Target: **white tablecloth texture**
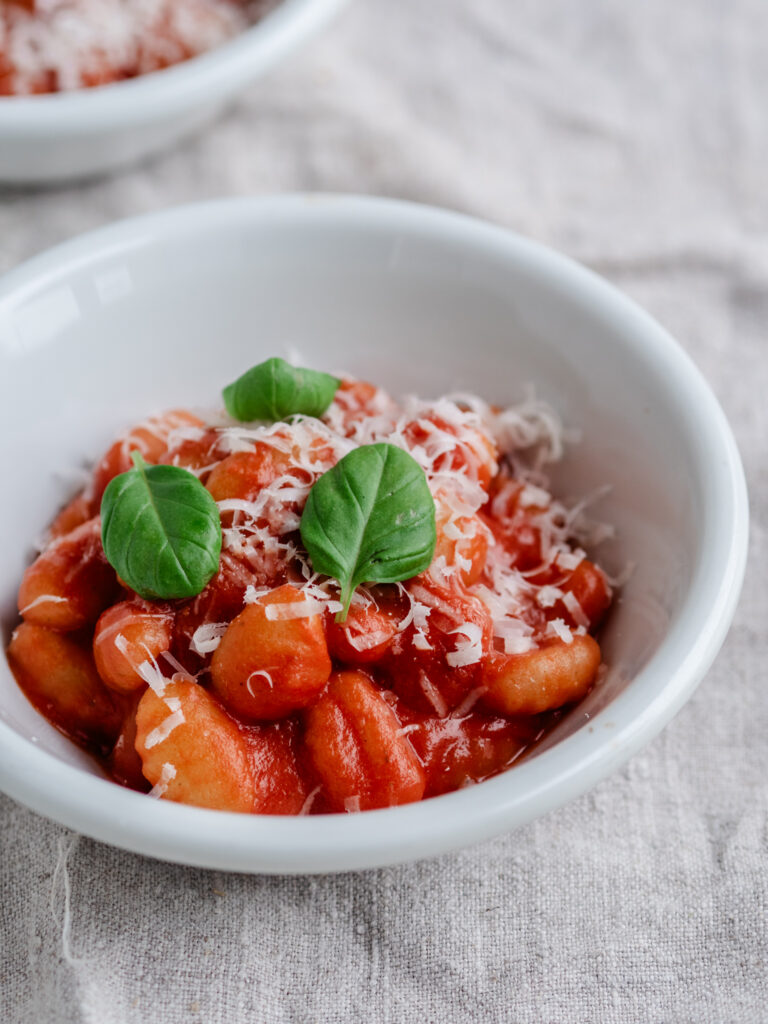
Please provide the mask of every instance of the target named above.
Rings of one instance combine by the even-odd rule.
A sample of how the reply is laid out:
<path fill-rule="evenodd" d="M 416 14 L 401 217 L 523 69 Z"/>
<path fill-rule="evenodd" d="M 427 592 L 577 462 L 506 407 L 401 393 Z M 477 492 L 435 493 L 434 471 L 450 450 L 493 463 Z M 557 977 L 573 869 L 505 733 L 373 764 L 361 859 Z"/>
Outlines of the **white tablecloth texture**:
<path fill-rule="evenodd" d="M 511 227 L 581 259 L 637 299 L 674 333 L 708 377 L 733 424 L 749 476 L 753 520 L 750 557 L 743 599 L 726 646 L 695 696 L 663 734 L 621 771 L 576 802 L 510 835 L 438 860 L 358 874 L 288 878 L 246 877 L 166 865 L 77 837 L 0 796 L 0 1020 L 9 1024 L 308 1024 L 312 1022 L 755 1022 L 768 1022 L 768 300 L 768 3 L 764 0 L 641 0 L 358 0 L 325 34 L 249 91 L 227 117 L 184 147 L 113 179 L 54 191 L 0 193 L 0 271 L 75 233 L 124 216 L 209 197 L 305 189 L 379 193 L 449 206 Z"/>

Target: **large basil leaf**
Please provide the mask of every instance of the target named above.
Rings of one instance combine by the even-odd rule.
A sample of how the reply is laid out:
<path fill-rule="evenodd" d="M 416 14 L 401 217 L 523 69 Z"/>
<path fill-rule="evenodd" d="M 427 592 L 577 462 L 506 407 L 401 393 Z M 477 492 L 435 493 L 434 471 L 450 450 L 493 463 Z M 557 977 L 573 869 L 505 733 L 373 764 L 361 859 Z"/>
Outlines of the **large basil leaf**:
<path fill-rule="evenodd" d="M 105 489 L 101 506 L 103 547 L 108 560 L 125 583 L 144 599 L 188 598 L 199 594 L 218 568 L 222 539 L 219 510 L 211 495 L 193 474 L 180 467 L 147 465 L 138 452 L 132 452 L 134 468 L 114 478 Z"/>
<path fill-rule="evenodd" d="M 223 396 L 226 409 L 233 418 L 245 422 L 256 420 L 280 421 L 291 415 L 300 414 L 317 417 L 322 416 L 330 405 L 341 382 L 338 378 L 322 372 L 293 366 L 280 358 L 271 358 L 253 367 L 224 389 Z"/>
<path fill-rule="evenodd" d="M 316 571 L 334 578 L 340 582 L 342 608 L 337 621 L 344 621 L 355 589 L 361 583 L 390 583 L 408 579 L 429 567 L 433 557 L 436 541 L 435 505 L 423 470 L 410 454 L 393 445 L 382 443 L 356 448 L 319 478 L 310 491 L 300 523 L 301 536 Z"/>

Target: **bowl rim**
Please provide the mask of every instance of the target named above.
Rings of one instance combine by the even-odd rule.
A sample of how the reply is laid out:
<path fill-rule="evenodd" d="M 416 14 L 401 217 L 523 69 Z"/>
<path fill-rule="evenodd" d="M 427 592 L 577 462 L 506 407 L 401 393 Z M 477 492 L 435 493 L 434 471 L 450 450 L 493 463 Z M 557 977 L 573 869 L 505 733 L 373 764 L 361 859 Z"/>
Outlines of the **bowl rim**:
<path fill-rule="evenodd" d="M 267 69 L 316 31 L 350 0 L 280 0 L 279 5 L 254 24 L 216 47 L 172 66 L 130 79 L 96 87 L 42 95 L 0 97 L 0 138 L 7 133 L 19 138 L 111 131 L 184 111 L 197 104 L 208 104 Z"/>
<path fill-rule="evenodd" d="M 505 229 L 457 213 L 403 201 L 362 196 L 299 194 L 268 197 L 223 199 L 182 206 L 113 223 L 55 247 L 12 270 L 0 280 L 0 308 L 79 267 L 124 249 L 231 227 L 256 231 L 264 224 L 304 224 L 332 231 L 345 228 L 399 232 L 469 243 L 543 276 L 555 290 L 564 290 L 621 324 L 616 341 L 635 351 L 636 359 L 658 361 L 680 389 L 686 411 L 708 456 L 719 527 L 699 559 L 683 605 L 660 646 L 630 684 L 586 725 L 530 760 L 479 785 L 414 804 L 353 815 L 310 817 L 245 816 L 152 800 L 67 764 L 37 747 L 0 720 L 0 789 L 31 809 L 80 832 L 131 851 L 193 866 L 274 874 L 313 873 L 372 868 L 443 853 L 484 840 L 537 818 L 591 788 L 651 740 L 685 703 L 707 671 L 724 640 L 736 608 L 746 564 L 749 516 L 745 476 L 735 440 L 721 407 L 699 370 L 677 342 L 642 309 L 602 278 L 567 257 Z"/>

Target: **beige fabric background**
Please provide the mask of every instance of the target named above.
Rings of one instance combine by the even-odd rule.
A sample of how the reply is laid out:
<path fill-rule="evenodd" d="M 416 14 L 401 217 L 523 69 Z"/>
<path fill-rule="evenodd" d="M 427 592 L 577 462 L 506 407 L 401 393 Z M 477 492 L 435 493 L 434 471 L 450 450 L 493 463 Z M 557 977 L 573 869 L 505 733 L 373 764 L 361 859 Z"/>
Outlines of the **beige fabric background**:
<path fill-rule="evenodd" d="M 0 270 L 71 235 L 114 218 L 210 196 L 302 189 L 372 191 L 450 206 L 506 224 L 582 259 L 642 303 L 676 334 L 709 378 L 734 425 L 750 481 L 753 516 L 752 549 L 743 600 L 726 647 L 692 701 L 660 738 L 615 776 L 580 800 L 510 836 L 440 860 L 357 875 L 288 879 L 230 876 L 157 863 L 76 838 L 0 796 L 0 1019 L 11 1024 L 240 1024 L 329 1021 L 418 1022 L 763 1022 L 768 1020 L 768 593 L 768 477 L 765 448 L 768 437 L 768 4 L 763 0 L 642 0 L 360 0 L 320 39 L 247 94 L 232 114 L 187 147 L 113 180 L 43 194 L 0 194 Z M 60 852 L 68 853 L 69 874 L 53 870 Z M 70 902 L 71 925 L 62 932 L 64 901 Z"/>

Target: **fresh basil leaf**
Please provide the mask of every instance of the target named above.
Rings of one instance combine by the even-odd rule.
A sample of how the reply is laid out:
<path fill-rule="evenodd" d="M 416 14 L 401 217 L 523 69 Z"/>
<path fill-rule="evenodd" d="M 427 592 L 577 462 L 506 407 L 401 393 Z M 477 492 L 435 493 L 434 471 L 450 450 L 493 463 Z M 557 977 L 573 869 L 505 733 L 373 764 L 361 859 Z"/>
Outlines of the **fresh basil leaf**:
<path fill-rule="evenodd" d="M 280 358 L 271 358 L 249 370 L 223 390 L 223 397 L 227 412 L 235 419 L 245 422 L 256 420 L 280 421 L 291 415 L 300 414 L 316 417 L 322 416 L 330 405 L 341 382 L 338 378 L 322 372 L 293 366 Z"/>
<path fill-rule="evenodd" d="M 199 594 L 218 569 L 222 538 L 219 510 L 212 496 L 192 473 L 180 467 L 146 464 L 138 452 L 132 452 L 134 468 L 115 477 L 106 488 L 101 505 L 103 547 L 107 559 L 124 582 L 144 599 L 188 598 Z"/>
<path fill-rule="evenodd" d="M 436 541 L 435 506 L 424 471 L 409 453 L 391 444 L 379 443 L 354 449 L 318 479 L 309 493 L 300 524 L 301 536 L 315 571 L 335 578 L 341 585 L 342 610 L 336 620 L 345 621 L 354 589 L 362 583 L 392 583 L 410 578 L 429 567 L 433 557 Z"/>

